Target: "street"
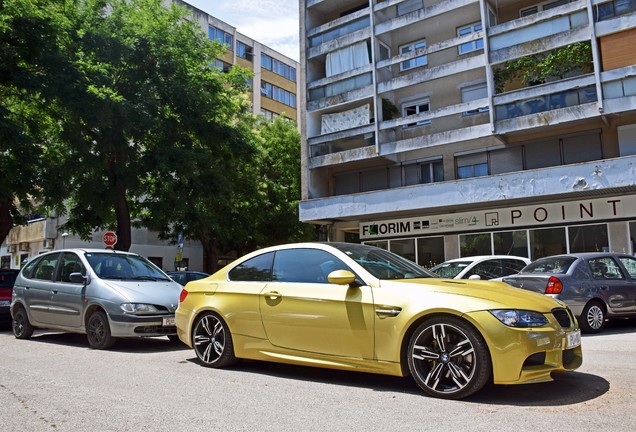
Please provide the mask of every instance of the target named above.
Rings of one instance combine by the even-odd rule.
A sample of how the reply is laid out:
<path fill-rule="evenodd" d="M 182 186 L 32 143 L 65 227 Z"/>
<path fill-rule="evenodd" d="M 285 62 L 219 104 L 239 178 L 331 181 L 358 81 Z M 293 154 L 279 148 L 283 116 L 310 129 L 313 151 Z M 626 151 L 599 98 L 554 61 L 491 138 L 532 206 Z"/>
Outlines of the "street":
<path fill-rule="evenodd" d="M 200 367 L 192 350 L 163 338 L 139 340 L 120 340 L 110 352 L 89 349 L 84 335 L 37 331 L 31 340 L 16 340 L 8 327 L 0 329 L 0 403 L 3 431 L 197 431 L 374 431 L 378 430 L 471 431 L 563 430 L 578 431 L 636 431 L 635 396 L 636 380 L 636 320 L 609 322 L 603 334 L 583 336 L 584 364 L 577 372 L 556 376 L 555 382 L 520 386 L 489 386 L 466 400 L 450 401 L 426 397 L 411 379 L 256 362 L 244 362 L 230 369 L 218 370 Z"/>

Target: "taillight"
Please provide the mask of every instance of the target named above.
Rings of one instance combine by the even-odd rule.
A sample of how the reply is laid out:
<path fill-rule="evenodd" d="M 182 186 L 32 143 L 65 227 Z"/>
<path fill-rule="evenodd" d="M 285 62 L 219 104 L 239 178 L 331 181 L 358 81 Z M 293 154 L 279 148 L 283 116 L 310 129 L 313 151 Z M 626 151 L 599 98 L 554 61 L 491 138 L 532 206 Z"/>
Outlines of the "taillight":
<path fill-rule="evenodd" d="M 552 275 L 549 279 L 545 290 L 545 294 L 559 294 L 561 293 L 563 289 L 563 285 L 561 281 L 556 277 Z"/>
<path fill-rule="evenodd" d="M 179 301 L 180 303 L 184 301 L 188 294 L 188 292 L 184 289 L 183 288 L 180 294 L 180 298 Z"/>

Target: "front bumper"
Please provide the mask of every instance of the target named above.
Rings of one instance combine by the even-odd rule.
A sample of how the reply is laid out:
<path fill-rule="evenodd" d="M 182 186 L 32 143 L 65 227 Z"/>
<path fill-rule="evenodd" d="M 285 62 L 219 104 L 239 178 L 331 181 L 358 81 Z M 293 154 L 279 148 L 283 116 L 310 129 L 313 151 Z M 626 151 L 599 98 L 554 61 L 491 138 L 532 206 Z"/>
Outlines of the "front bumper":
<path fill-rule="evenodd" d="M 550 325 L 539 328 L 517 328 L 505 326 L 487 311 L 482 311 L 471 314 L 475 321 L 484 327 L 481 332 L 485 338 L 490 350 L 493 368 L 493 378 L 495 384 L 516 384 L 552 381 L 551 373 L 571 371 L 581 366 L 583 357 L 581 344 L 568 348 L 568 334 L 580 333 L 575 317 L 571 316 L 571 324 L 565 328 L 560 325 L 552 314 L 546 314 Z"/>
<path fill-rule="evenodd" d="M 177 333 L 174 321 L 174 314 L 143 316 L 127 314 L 111 315 L 109 317 L 112 337 L 146 337 L 176 335 Z"/>

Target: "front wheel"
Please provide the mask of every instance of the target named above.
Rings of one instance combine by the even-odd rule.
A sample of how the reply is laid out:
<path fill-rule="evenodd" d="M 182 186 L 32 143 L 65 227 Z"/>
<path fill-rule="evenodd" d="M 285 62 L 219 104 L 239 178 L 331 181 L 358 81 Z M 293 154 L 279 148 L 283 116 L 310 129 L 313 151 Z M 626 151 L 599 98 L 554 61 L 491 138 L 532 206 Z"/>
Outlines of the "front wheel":
<path fill-rule="evenodd" d="M 209 367 L 220 368 L 236 363 L 237 360 L 234 354 L 232 338 L 229 329 L 223 320 L 218 315 L 211 313 L 207 313 L 199 318 L 194 326 L 192 338 L 195 352 L 197 356 L 204 365 Z"/>
<path fill-rule="evenodd" d="M 90 346 L 93 348 L 102 350 L 110 348 L 115 344 L 115 338 L 111 336 L 111 333 L 108 319 L 105 313 L 101 311 L 95 311 L 90 317 L 87 324 L 87 338 Z"/>
<path fill-rule="evenodd" d="M 12 325 L 14 336 L 18 339 L 28 339 L 32 336 L 34 329 L 29 320 L 26 312 L 23 308 L 19 308 L 13 312 L 13 318 Z"/>
<path fill-rule="evenodd" d="M 579 319 L 579 324 L 583 332 L 592 334 L 595 333 L 599 333 L 604 327 L 606 318 L 605 314 L 605 310 L 602 304 L 597 301 L 592 301 L 585 306 Z"/>
<path fill-rule="evenodd" d="M 460 399 L 468 396 L 478 391 L 486 384 L 492 373 L 492 367 L 489 352 L 485 342 L 479 333 L 467 323 L 455 317 L 437 317 L 426 321 L 419 325 L 411 337 L 408 347 L 408 364 L 411 374 L 418 385 L 428 394 L 435 397 L 447 399 Z"/>

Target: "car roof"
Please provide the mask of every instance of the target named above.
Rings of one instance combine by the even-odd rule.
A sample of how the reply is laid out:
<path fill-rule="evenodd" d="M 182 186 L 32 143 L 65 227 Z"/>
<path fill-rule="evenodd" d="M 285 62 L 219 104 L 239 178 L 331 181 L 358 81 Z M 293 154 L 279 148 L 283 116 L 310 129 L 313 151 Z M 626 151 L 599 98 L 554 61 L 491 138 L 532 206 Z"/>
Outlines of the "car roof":
<path fill-rule="evenodd" d="M 539 259 L 561 258 L 568 257 L 578 258 L 583 259 L 587 259 L 605 257 L 611 256 L 622 257 L 633 257 L 633 256 L 625 253 L 603 252 L 584 252 L 580 253 L 561 254 L 548 256 L 540 258 Z"/>
<path fill-rule="evenodd" d="M 445 263 L 459 262 L 466 261 L 480 261 L 488 259 L 518 259 L 530 262 L 528 258 L 524 257 L 509 255 L 478 255 L 476 256 L 471 256 L 452 259 L 445 261 Z"/>

